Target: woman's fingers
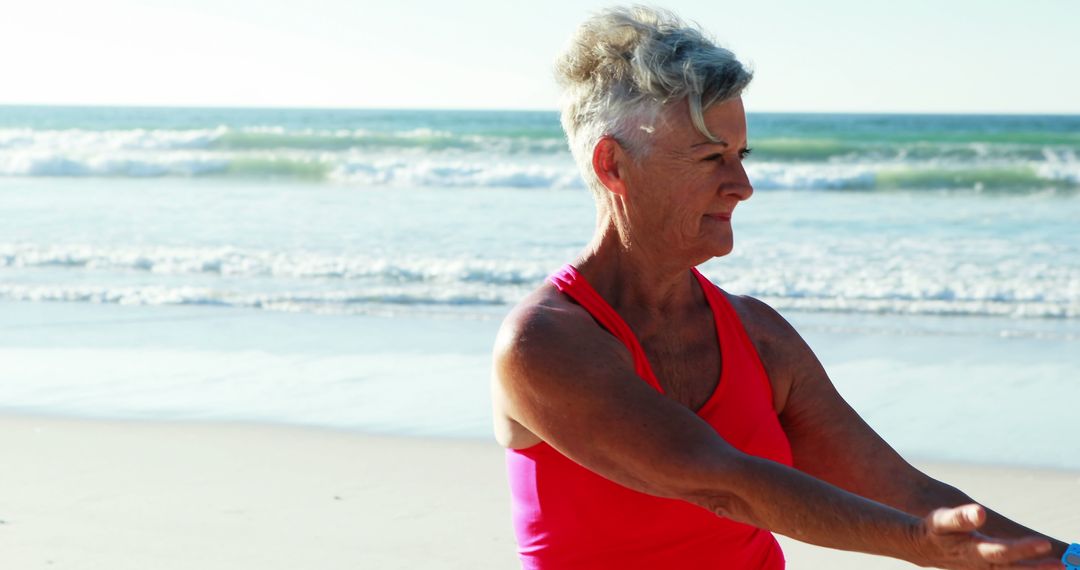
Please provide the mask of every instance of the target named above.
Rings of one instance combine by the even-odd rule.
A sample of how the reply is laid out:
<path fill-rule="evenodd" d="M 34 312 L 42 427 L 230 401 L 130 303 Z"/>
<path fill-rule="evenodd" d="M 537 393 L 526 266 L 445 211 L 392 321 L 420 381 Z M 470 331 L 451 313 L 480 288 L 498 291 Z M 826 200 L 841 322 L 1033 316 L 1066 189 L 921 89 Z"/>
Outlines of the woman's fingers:
<path fill-rule="evenodd" d="M 952 508 L 945 508 L 934 511 L 924 519 L 925 528 L 930 532 L 925 536 L 942 556 L 943 567 L 955 567 L 949 564 L 960 563 L 959 567 L 973 567 L 1016 568 L 1050 568 L 1060 570 L 1060 563 L 1044 558 L 1051 550 L 1051 543 L 1042 537 L 1027 537 L 1019 539 L 1001 539 L 991 538 L 976 532 L 986 521 L 986 510 L 979 505 L 971 504 Z"/>
<path fill-rule="evenodd" d="M 930 531 L 938 534 L 961 532 L 971 532 L 980 527 L 985 521 L 985 510 L 979 505 L 973 504 L 952 508 L 944 508 L 933 511 L 930 515 Z"/>
<path fill-rule="evenodd" d="M 1062 570 L 1065 568 L 1059 560 L 1052 558 L 1045 558 L 1043 559 L 1017 562 L 1011 566 L 1003 566 L 1000 568 L 1013 568 L 1025 570 Z"/>
<path fill-rule="evenodd" d="M 991 539 L 976 544 L 976 549 L 985 561 L 999 564 L 1036 559 L 1045 555 L 1051 551 L 1051 543 L 1044 539 L 1032 537 L 1015 540 L 1001 540 Z"/>

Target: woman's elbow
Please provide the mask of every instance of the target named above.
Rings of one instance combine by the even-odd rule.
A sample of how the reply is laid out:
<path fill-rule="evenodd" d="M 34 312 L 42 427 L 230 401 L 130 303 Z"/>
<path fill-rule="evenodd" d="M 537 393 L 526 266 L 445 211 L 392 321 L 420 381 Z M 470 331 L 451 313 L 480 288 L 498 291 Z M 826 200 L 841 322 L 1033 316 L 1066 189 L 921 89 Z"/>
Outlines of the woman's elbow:
<path fill-rule="evenodd" d="M 747 487 L 745 478 L 754 476 L 750 465 L 754 459 L 733 449 L 718 453 L 710 453 L 708 461 L 699 461 L 681 478 L 672 482 L 674 496 L 703 508 L 718 516 L 741 522 L 752 523 L 754 519 L 750 504 L 744 496 Z"/>

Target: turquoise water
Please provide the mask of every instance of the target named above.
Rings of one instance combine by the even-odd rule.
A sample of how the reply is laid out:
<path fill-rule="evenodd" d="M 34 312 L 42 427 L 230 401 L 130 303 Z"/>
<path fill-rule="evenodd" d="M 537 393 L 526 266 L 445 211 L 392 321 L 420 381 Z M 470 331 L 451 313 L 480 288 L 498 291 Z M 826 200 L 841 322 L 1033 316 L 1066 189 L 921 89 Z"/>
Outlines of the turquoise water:
<path fill-rule="evenodd" d="M 305 179 L 364 186 L 494 187 L 555 188 L 580 186 L 554 112 L 410 111 L 31 107 L 0 107 L 0 176 L 204 177 Z M 839 115 L 750 114 L 748 121 L 755 158 L 748 169 L 758 189 L 973 189 L 981 191 L 1073 191 L 1080 187 L 1080 116 Z"/>
<path fill-rule="evenodd" d="M 487 349 L 501 315 L 588 241 L 593 223 L 592 199 L 579 181 L 553 113 L 0 107 L 0 359 L 8 363 L 0 389 L 0 407 L 11 410 L 111 417 L 280 421 L 400 433 L 488 437 Z M 779 309 L 805 333 L 856 408 L 904 451 L 938 458 L 1075 467 L 1064 434 L 1080 433 L 1080 418 L 1058 413 L 1054 401 L 1076 395 L 1080 360 L 1080 117 L 751 115 L 749 172 L 758 192 L 735 212 L 736 252 L 704 264 L 702 271 L 728 291 L 760 297 Z"/>

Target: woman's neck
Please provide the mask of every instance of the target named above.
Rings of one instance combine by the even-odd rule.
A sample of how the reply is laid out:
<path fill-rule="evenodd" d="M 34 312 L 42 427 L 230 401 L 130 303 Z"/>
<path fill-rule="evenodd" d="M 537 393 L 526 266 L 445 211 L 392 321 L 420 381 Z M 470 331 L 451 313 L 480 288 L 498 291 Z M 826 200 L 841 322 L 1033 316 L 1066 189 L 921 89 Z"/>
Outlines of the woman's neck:
<path fill-rule="evenodd" d="M 697 303 L 692 275 L 689 270 L 697 264 L 687 260 L 682 260 L 668 252 L 653 251 L 638 240 L 634 240 L 625 230 L 620 232 L 616 223 L 599 223 L 592 241 L 573 264 L 605 300 L 615 308 L 632 307 L 635 312 L 641 311 L 653 315 L 678 313 Z"/>

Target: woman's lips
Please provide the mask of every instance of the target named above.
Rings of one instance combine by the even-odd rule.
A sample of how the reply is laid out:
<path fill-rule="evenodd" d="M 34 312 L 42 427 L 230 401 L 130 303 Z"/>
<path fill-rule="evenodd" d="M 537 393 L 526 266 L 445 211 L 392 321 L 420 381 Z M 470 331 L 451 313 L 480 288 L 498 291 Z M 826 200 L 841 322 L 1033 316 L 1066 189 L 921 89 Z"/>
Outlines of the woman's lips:
<path fill-rule="evenodd" d="M 718 213 L 714 214 L 708 214 L 705 216 L 717 220 L 730 222 L 731 218 L 731 213 Z"/>

